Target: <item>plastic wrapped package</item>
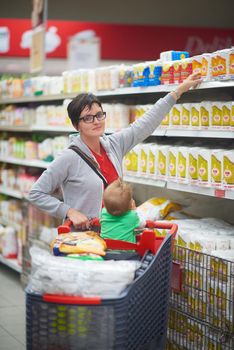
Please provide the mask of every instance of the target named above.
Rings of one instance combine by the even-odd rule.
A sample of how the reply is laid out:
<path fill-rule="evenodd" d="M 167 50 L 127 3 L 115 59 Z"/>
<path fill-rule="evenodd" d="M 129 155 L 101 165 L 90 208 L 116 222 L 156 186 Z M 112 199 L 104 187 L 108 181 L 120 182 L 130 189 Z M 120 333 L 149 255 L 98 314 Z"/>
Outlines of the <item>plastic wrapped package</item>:
<path fill-rule="evenodd" d="M 32 259 L 32 272 L 30 280 L 30 289 L 34 292 L 42 294 L 46 293 L 53 294 L 79 295 L 84 296 L 104 296 L 113 297 L 117 296 L 133 281 L 136 269 L 140 266 L 140 261 L 86 261 L 71 259 L 67 257 L 56 257 L 49 255 L 51 254 L 37 247 L 31 247 L 30 252 Z"/>

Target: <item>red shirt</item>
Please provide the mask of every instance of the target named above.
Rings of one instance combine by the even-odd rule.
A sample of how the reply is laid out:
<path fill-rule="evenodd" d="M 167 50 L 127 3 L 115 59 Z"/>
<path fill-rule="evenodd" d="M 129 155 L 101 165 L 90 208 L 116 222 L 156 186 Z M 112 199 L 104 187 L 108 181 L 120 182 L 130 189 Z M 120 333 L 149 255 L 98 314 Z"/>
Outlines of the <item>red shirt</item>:
<path fill-rule="evenodd" d="M 106 152 L 102 146 L 101 147 L 100 149 L 101 155 L 98 154 L 90 149 L 90 150 L 95 157 L 100 167 L 100 170 L 103 175 L 109 184 L 118 179 L 119 177 L 117 172 L 114 166 L 108 157 Z"/>

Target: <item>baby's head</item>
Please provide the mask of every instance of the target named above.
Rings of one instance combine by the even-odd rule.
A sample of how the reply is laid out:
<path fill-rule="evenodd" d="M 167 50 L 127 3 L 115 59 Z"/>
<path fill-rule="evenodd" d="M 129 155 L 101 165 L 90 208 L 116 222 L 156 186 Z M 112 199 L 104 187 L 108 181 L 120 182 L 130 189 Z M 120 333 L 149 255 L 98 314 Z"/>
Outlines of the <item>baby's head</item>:
<path fill-rule="evenodd" d="M 133 204 L 132 193 L 132 189 L 130 185 L 124 182 L 120 179 L 113 181 L 106 189 L 105 188 L 103 199 L 105 208 L 111 215 L 118 216 L 122 215 L 132 208 Z"/>

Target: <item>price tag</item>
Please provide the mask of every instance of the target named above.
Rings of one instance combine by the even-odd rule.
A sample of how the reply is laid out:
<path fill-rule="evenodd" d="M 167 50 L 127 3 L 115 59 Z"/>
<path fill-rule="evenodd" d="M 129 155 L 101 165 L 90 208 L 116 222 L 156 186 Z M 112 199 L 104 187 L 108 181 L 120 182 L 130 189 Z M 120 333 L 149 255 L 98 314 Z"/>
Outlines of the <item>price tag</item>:
<path fill-rule="evenodd" d="M 225 198 L 225 190 L 219 189 L 215 189 L 215 197 L 221 198 Z"/>

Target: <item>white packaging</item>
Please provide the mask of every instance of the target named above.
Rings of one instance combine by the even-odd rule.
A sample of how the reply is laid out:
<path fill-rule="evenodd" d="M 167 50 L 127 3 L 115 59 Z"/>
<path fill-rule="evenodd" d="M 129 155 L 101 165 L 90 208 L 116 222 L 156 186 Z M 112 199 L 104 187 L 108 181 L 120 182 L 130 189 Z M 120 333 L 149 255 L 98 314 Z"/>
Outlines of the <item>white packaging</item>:
<path fill-rule="evenodd" d="M 198 184 L 201 186 L 210 186 L 211 184 L 211 149 L 201 148 L 200 149 L 198 152 Z"/>
<path fill-rule="evenodd" d="M 178 147 L 176 146 L 171 146 L 173 147 L 169 147 L 168 164 L 168 179 L 172 181 L 176 181 L 177 179 L 177 171 L 178 153 Z"/>
<path fill-rule="evenodd" d="M 14 228 L 10 226 L 7 226 L 4 231 L 4 234 L 2 238 L 2 253 L 3 257 L 8 258 L 16 258 L 17 256 L 17 243 L 16 232 Z"/>
<path fill-rule="evenodd" d="M 160 179 L 166 179 L 168 175 L 168 156 L 169 146 L 167 145 L 160 146 L 158 148 L 158 161 L 157 174 L 157 178 Z"/>
<path fill-rule="evenodd" d="M 189 147 L 186 147 L 182 146 L 178 148 L 177 168 L 177 177 L 178 181 L 185 183 L 188 183 L 188 173 L 189 159 L 189 155 L 188 150 L 189 152 Z"/>
<path fill-rule="evenodd" d="M 211 185 L 217 187 L 218 187 L 222 186 L 223 172 L 223 150 L 221 149 L 214 149 L 212 150 L 211 151 Z"/>
<path fill-rule="evenodd" d="M 210 127 L 211 123 L 211 119 L 212 111 L 211 102 L 209 101 L 202 101 L 200 105 L 200 121 L 201 129 L 208 129 Z"/>

